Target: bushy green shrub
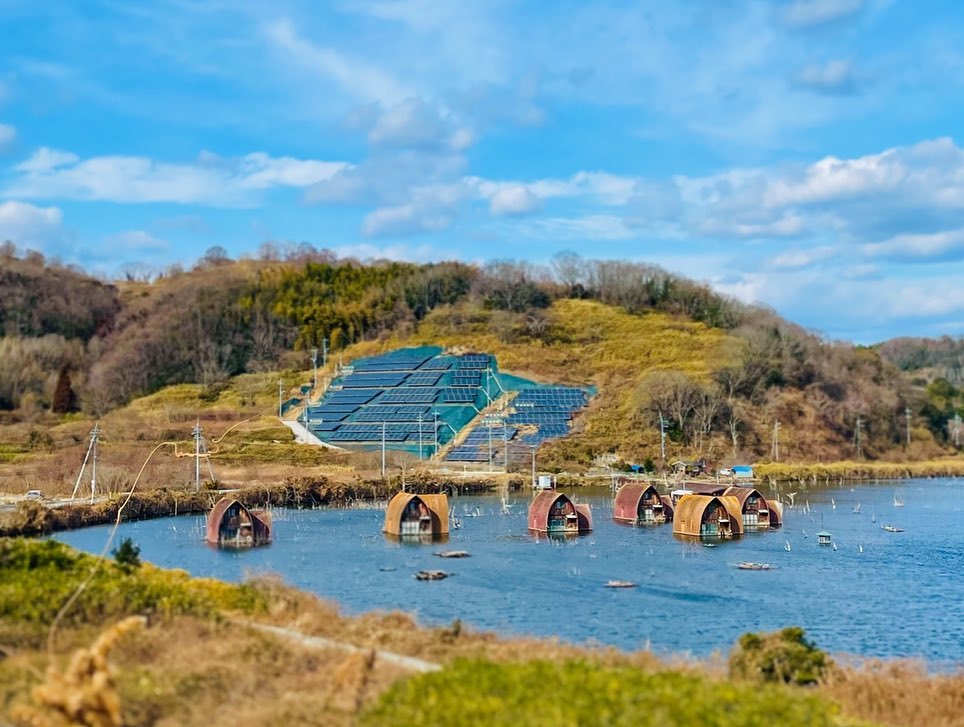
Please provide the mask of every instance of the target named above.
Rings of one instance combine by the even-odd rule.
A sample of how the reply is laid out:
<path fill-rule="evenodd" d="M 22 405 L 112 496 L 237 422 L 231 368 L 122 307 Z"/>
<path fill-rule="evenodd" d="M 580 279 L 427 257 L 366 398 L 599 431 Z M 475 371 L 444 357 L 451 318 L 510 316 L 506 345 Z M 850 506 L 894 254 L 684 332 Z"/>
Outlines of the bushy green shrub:
<path fill-rule="evenodd" d="M 741 636 L 729 659 L 730 677 L 757 682 L 770 682 L 803 685 L 814 684 L 823 677 L 832 664 L 828 655 L 806 639 L 804 630 L 799 627 L 789 627 L 780 631 L 766 634 L 747 633 Z"/>
<path fill-rule="evenodd" d="M 739 685 L 671 671 L 651 673 L 628 667 L 603 667 L 580 661 L 536 661 L 518 664 L 499 664 L 487 661 L 458 661 L 438 672 L 399 682 L 362 716 L 362 725 L 383 727 L 423 725 L 542 727 L 609 725 L 615 727 L 743 727 L 773 725 L 784 727 L 815 727 L 836 724 L 834 708 L 814 696 L 779 687 Z"/>
<path fill-rule="evenodd" d="M 166 616 L 185 614 L 215 618 L 228 611 L 255 612 L 266 608 L 265 598 L 251 586 L 230 584 L 210 579 L 191 578 L 185 571 L 163 570 L 147 564 L 136 569 L 109 562 L 101 562 L 96 574 L 81 594 L 67 615 L 67 622 L 86 623 L 135 614 Z M 22 623 L 49 623 L 69 597 L 92 571 L 97 558 L 75 551 L 56 540 L 0 539 L 0 618 Z"/>

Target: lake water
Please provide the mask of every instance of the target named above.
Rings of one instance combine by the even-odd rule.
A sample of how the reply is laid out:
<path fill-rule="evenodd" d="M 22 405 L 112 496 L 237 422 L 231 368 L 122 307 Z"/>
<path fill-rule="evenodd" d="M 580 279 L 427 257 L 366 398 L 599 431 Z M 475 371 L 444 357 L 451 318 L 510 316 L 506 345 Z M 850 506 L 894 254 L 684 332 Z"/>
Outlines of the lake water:
<path fill-rule="evenodd" d="M 576 491 L 578 501 L 592 503 L 595 532 L 561 541 L 533 538 L 526 531 L 527 494 L 511 496 L 511 514 L 502 516 L 499 497 L 452 498 L 452 508 L 464 522 L 445 544 L 399 544 L 382 536 L 383 513 L 380 509 L 275 510 L 275 540 L 270 546 L 246 551 L 219 551 L 202 543 L 204 518 L 189 516 L 123 524 L 117 537 L 129 536 L 142 548 L 142 558 L 163 567 L 182 568 L 195 575 L 237 581 L 252 573 L 275 572 L 292 584 L 338 602 L 350 614 L 372 609 L 401 609 L 416 614 L 424 625 L 446 624 L 457 618 L 476 628 L 511 634 L 555 636 L 565 640 L 704 655 L 715 650 L 727 652 L 741 633 L 799 625 L 825 650 L 871 657 L 920 656 L 938 665 L 964 665 L 964 480 L 938 479 L 800 490 L 782 528 L 754 534 L 710 548 L 674 537 L 670 525 L 635 528 L 613 522 L 610 496 L 598 490 Z M 86 551 L 99 552 L 110 528 L 97 527 L 58 534 L 57 538 Z M 421 569 L 443 569 L 455 574 L 445 581 L 419 582 L 412 575 Z M 767 562 L 776 567 L 768 571 L 743 571 L 734 566 L 741 561 Z M 459 560 L 439 559 L 433 552 L 464 548 L 472 557 Z M 636 581 L 639 588 L 618 590 L 603 587 L 610 578 Z M 830 530 L 838 550 L 816 545 L 816 532 Z M 883 525 L 901 526 L 906 532 L 885 533 Z M 893 507 L 895 493 L 906 503 L 902 508 Z"/>

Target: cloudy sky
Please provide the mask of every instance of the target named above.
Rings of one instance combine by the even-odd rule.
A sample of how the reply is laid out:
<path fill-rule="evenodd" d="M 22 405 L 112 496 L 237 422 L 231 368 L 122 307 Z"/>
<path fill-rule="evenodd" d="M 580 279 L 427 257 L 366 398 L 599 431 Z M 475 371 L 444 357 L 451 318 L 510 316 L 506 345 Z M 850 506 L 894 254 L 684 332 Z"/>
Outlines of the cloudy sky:
<path fill-rule="evenodd" d="M 0 0 L 0 237 L 106 274 L 135 262 L 160 268 L 174 261 L 191 262 L 215 244 L 235 255 L 250 254 L 266 240 L 309 242 L 348 255 L 415 260 L 521 258 L 542 263 L 561 250 L 657 263 L 743 300 L 761 302 L 826 335 L 868 343 L 897 335 L 964 335 L 964 4 L 948 1 L 870 0 L 519 1 L 356 0 L 324 3 L 311 0 L 86 0 L 82 4 Z"/>

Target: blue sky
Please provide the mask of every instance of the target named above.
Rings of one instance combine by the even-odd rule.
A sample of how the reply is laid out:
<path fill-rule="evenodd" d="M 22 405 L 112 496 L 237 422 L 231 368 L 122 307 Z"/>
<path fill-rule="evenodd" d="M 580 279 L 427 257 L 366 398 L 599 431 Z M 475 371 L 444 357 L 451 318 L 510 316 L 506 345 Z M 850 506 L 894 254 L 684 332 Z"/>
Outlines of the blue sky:
<path fill-rule="evenodd" d="M 964 5 L 938 0 L 688 0 L 681 2 L 460 2 L 364 0 L 342 2 L 215 0 L 86 0 L 81 4 L 0 0 L 0 237 L 104 274 L 191 262 L 216 244 L 235 256 L 253 254 L 264 241 L 304 241 L 347 255 L 415 260 L 516 258 L 543 264 L 561 250 L 657 263 L 745 301 L 766 303 L 793 320 L 835 338 L 871 342 L 898 335 L 964 335 Z"/>

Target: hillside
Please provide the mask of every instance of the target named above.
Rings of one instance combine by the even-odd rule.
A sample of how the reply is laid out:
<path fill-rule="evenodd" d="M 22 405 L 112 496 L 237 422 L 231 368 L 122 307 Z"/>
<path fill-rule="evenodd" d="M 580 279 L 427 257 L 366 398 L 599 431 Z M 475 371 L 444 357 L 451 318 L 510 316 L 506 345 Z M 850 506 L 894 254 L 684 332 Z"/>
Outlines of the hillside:
<path fill-rule="evenodd" d="M 192 424 L 198 416 L 209 438 L 244 420 L 218 447 L 217 458 L 238 478 L 276 477 L 294 467 L 320 466 L 354 470 L 370 466 L 364 455 L 353 458 L 292 446 L 289 433 L 272 418 L 280 375 L 291 390 L 310 379 L 310 348 L 329 345 L 328 375 L 336 363 L 402 346 L 432 344 L 496 354 L 501 370 L 540 381 L 593 387 L 597 393 L 572 436 L 544 446 L 539 458 L 549 467 L 576 471 L 588 467 L 597 454 L 612 453 L 624 461 L 659 463 L 659 415 L 667 421 L 667 458 L 704 456 L 712 463 L 770 459 L 775 424 L 779 422 L 780 461 L 806 462 L 851 459 L 923 460 L 955 451 L 950 428 L 964 401 L 957 389 L 938 383 L 926 389 L 897 367 L 888 351 L 823 341 L 764 309 L 747 307 L 649 265 L 558 256 L 548 268 L 501 261 L 481 267 L 462 264 L 359 263 L 301 247 L 287 258 L 233 261 L 210 253 L 191 271 L 176 269 L 151 282 L 129 280 L 110 286 L 32 254 L 0 256 L 0 274 L 17 282 L 18 294 L 0 296 L 0 317 L 25 322 L 28 309 L 49 311 L 0 339 L 0 458 L 17 466 L 4 472 L 5 480 L 68 479 L 93 419 L 99 418 L 109 440 L 124 452 L 120 467 L 129 467 L 157 441 L 177 439 L 187 448 Z M 59 290 L 91 298 L 84 314 L 57 303 Z M 187 463 L 174 461 L 154 478 L 182 480 Z M 906 443 L 906 407 L 911 409 L 909 448 Z"/>

